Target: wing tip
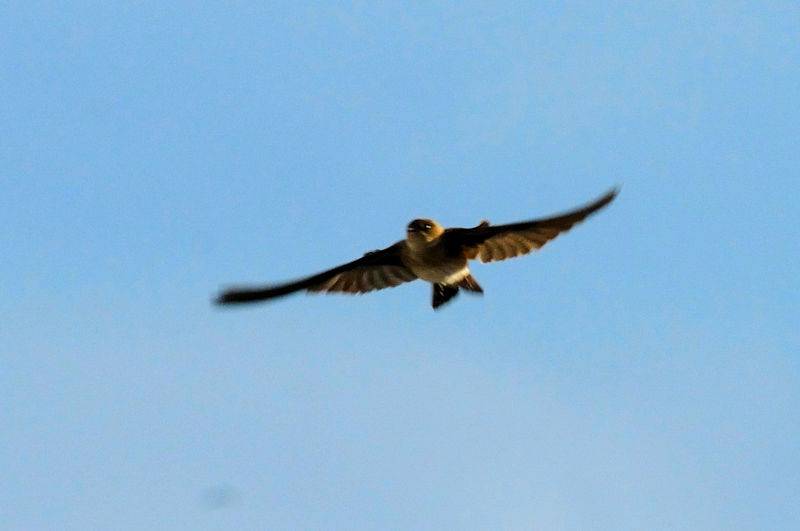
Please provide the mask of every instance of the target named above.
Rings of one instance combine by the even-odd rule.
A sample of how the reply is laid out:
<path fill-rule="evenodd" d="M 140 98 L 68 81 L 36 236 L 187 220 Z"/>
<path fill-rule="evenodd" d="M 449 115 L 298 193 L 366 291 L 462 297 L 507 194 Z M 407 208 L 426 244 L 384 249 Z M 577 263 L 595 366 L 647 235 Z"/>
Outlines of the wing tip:
<path fill-rule="evenodd" d="M 220 293 L 212 299 L 212 304 L 218 306 L 232 305 L 256 302 L 268 299 L 261 290 L 237 289 L 228 289 Z"/>
<path fill-rule="evenodd" d="M 216 306 L 228 305 L 242 301 L 233 296 L 233 293 L 229 292 L 223 292 L 211 298 L 211 303 Z"/>
<path fill-rule="evenodd" d="M 599 198 L 593 202 L 580 209 L 579 212 L 584 212 L 587 216 L 594 213 L 610 204 L 617 196 L 619 194 L 621 187 L 620 185 L 615 185 Z"/>
<path fill-rule="evenodd" d="M 621 189 L 621 185 L 617 184 L 607 191 L 597 202 L 598 204 L 603 206 L 609 203 L 615 199 L 619 194 Z"/>

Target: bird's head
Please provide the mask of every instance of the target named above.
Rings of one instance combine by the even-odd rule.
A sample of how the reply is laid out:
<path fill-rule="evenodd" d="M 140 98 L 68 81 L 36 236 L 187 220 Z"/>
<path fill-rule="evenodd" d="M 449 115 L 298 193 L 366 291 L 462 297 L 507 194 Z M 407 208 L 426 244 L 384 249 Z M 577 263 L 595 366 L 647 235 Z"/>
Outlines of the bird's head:
<path fill-rule="evenodd" d="M 407 239 L 412 242 L 427 243 L 436 240 L 445 231 L 439 224 L 432 220 L 428 219 L 415 219 L 407 226 Z"/>

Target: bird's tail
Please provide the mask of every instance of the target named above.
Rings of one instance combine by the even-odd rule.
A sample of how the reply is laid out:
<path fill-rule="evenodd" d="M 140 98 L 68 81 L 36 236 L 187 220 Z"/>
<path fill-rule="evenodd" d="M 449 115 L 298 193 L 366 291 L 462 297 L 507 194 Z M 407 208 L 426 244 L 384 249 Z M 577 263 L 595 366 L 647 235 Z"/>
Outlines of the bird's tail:
<path fill-rule="evenodd" d="M 457 285 L 461 288 L 463 288 L 469 291 L 482 294 L 484 289 L 480 286 L 471 274 L 469 274 L 461 280 Z"/>
<path fill-rule="evenodd" d="M 434 309 L 438 309 L 442 305 L 458 294 L 459 288 L 458 286 L 436 283 L 433 286 L 433 298 L 432 305 Z"/>
<path fill-rule="evenodd" d="M 483 290 L 471 274 L 469 274 L 457 283 L 453 285 L 438 283 L 433 284 L 433 300 L 432 305 L 435 310 L 443 304 L 447 302 L 458 294 L 460 288 L 476 293 L 482 294 Z"/>

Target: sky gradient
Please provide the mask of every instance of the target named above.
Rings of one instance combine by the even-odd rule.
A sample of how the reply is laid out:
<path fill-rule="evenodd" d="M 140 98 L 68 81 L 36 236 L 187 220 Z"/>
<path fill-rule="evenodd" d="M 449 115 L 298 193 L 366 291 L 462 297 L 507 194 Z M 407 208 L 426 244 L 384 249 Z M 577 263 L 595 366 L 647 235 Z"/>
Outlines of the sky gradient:
<path fill-rule="evenodd" d="M 800 166 L 800 6 L 795 2 L 670 2 L 646 6 L 628 2 L 444 3 L 294 2 L 12 2 L 0 6 L 0 262 L 0 475 L 0 527 L 11 530 L 84 529 L 798 529 L 800 525 L 800 291 L 798 287 Z M 436 313 L 430 307 L 430 287 L 420 282 L 362 296 L 300 295 L 253 307 L 220 310 L 209 303 L 221 285 L 289 280 L 345 262 L 399 240 L 413 217 L 432 217 L 447 227 L 512 222 L 561 212 L 593 199 L 615 185 L 622 191 L 611 206 L 531 256 L 471 268 L 486 295 L 463 295 Z"/>

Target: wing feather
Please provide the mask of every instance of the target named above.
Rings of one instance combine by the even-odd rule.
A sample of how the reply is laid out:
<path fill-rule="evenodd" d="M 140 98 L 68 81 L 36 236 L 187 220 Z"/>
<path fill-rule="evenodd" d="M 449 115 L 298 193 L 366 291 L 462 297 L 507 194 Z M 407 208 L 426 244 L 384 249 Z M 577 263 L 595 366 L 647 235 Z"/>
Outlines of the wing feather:
<path fill-rule="evenodd" d="M 297 291 L 320 292 L 363 293 L 399 285 L 417 278 L 403 263 L 401 257 L 401 247 L 404 242 L 399 242 L 385 249 L 369 253 L 361 258 L 315 275 L 295 281 L 271 286 L 235 288 L 223 291 L 216 301 L 220 304 L 229 304 L 262 301 L 290 294 Z"/>
<path fill-rule="evenodd" d="M 615 188 L 592 203 L 568 213 L 548 218 L 504 225 L 492 226 L 485 222 L 473 228 L 461 228 L 447 229 L 443 237 L 450 254 L 461 254 L 470 259 L 478 258 L 483 262 L 499 261 L 525 254 L 539 249 L 550 241 L 610 203 L 616 196 L 618 192 Z"/>

